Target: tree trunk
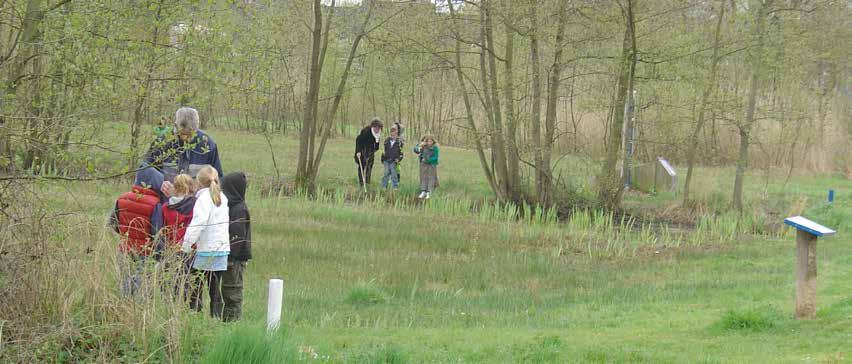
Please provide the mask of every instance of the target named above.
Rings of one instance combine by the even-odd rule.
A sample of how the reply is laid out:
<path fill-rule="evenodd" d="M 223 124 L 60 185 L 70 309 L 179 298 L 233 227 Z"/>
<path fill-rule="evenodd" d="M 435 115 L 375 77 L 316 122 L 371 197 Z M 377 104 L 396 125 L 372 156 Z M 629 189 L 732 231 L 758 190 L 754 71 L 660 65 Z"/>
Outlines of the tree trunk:
<path fill-rule="evenodd" d="M 569 87 L 569 108 L 568 113 L 570 116 L 572 127 L 572 138 L 570 151 L 575 154 L 580 152 L 580 131 L 579 127 L 580 119 L 576 115 L 575 109 L 576 79 L 577 78 L 576 63 L 572 68 L 571 83 Z"/>
<path fill-rule="evenodd" d="M 713 51 L 707 84 L 702 93 L 698 113 L 697 120 L 689 140 L 687 155 L 687 170 L 684 187 L 683 196 L 683 205 L 686 206 L 689 200 L 690 187 L 699 141 L 699 137 L 705 122 L 705 118 L 707 106 L 715 91 L 718 66 L 720 58 L 719 53 L 722 25 L 725 12 L 725 0 L 720 0 L 719 5 L 720 7 L 716 27 L 714 33 Z"/>
<path fill-rule="evenodd" d="M 17 53 L 8 75 L 5 90 L 5 97 L 0 98 L 0 106 L 3 106 L 4 100 L 15 98 L 26 67 L 30 61 L 36 62 L 39 55 L 35 52 L 37 45 L 41 40 L 42 34 L 40 26 L 45 15 L 41 0 L 29 0 L 19 34 L 20 40 L 17 47 Z M 25 130 L 26 140 L 24 140 L 24 169 L 31 168 L 37 147 L 35 143 L 36 139 L 38 119 L 35 115 L 30 115 L 29 121 L 25 123 Z M 11 144 L 7 136 L 5 132 L 0 131 L 0 145 L 5 145 L 9 150 L 8 158 L 10 162 L 14 161 L 14 157 Z M 7 110 L 0 107 L 0 113 L 5 115 Z M 5 125 L 5 129 L 12 130 L 12 125 Z M 11 49 L 8 54 L 12 54 L 15 49 Z"/>
<path fill-rule="evenodd" d="M 743 126 L 740 126 L 738 131 L 740 139 L 738 157 L 736 165 L 735 180 L 733 195 L 733 205 L 736 210 L 741 213 L 743 208 L 742 201 L 742 192 L 745 172 L 747 168 L 750 130 Z"/>
<path fill-rule="evenodd" d="M 332 106 L 321 134 L 320 145 L 312 162 L 308 167 L 309 173 L 309 180 L 313 185 L 318 174 L 320 162 L 322 158 L 327 141 L 334 124 L 333 122 L 343 96 L 352 65 L 360 43 L 367 30 L 366 28 L 370 20 L 373 9 L 374 1 L 369 1 L 367 13 L 359 31 L 353 42 L 348 56 L 347 61 L 336 91 Z"/>
<path fill-rule="evenodd" d="M 321 78 L 321 74 L 328 48 L 331 25 L 335 9 L 335 0 L 332 0 L 329 11 L 327 15 L 324 34 L 322 36 L 322 43 L 317 63 L 319 72 L 316 80 L 317 84 L 317 88 L 312 105 L 313 110 L 311 122 L 308 124 L 307 147 L 307 151 L 305 169 L 302 174 L 301 178 L 297 178 L 297 183 L 301 189 L 307 187 L 308 191 L 313 191 L 315 187 L 315 176 L 313 172 L 315 161 L 316 138 L 318 133 L 319 105 L 319 93 Z M 311 81 L 314 81 L 312 77 Z"/>
<path fill-rule="evenodd" d="M 483 89 L 486 99 L 490 98 L 491 102 L 492 128 L 490 132 L 494 157 L 495 170 L 506 198 L 512 200 L 517 196 L 509 178 L 508 165 L 506 155 L 506 144 L 504 140 L 502 117 L 502 111 L 498 94 L 499 87 L 497 81 L 497 70 L 494 52 L 495 52 L 492 27 L 492 13 L 491 5 L 486 0 L 482 0 L 481 7 L 481 15 L 483 30 L 483 44 L 481 50 L 481 56 L 487 60 L 488 72 L 488 80 L 485 79 L 486 72 L 484 66 L 482 70 L 483 84 Z M 490 82 L 490 87 L 485 87 L 486 82 Z"/>
<path fill-rule="evenodd" d="M 537 9 L 538 5 L 533 0 L 528 7 L 531 26 L 530 31 L 530 46 L 532 74 L 532 106 L 530 128 L 532 140 L 534 164 L 536 169 L 535 174 L 536 191 L 538 202 L 543 205 L 548 199 L 548 193 L 549 189 L 545 184 L 545 174 L 540 171 L 547 168 L 543 162 L 542 151 L 543 143 L 541 139 L 541 72 L 538 36 Z"/>
<path fill-rule="evenodd" d="M 482 85 L 482 103 L 488 118 L 488 135 L 491 146 L 491 161 L 495 175 L 495 181 L 500 190 L 497 197 L 502 200 L 511 198 L 510 194 L 508 167 L 506 163 L 506 151 L 503 142 L 503 135 L 500 104 L 500 100 L 497 96 L 497 82 L 496 67 L 493 57 L 492 43 L 489 42 L 491 30 L 490 14 L 488 9 L 490 5 L 486 1 L 482 1 L 479 14 L 480 36 L 479 74 Z"/>
<path fill-rule="evenodd" d="M 313 6 L 314 20 L 314 25 L 312 31 L 312 45 L 308 92 L 306 96 L 302 130 L 300 132 L 300 138 L 299 153 L 296 176 L 296 184 L 297 188 L 303 188 L 312 189 L 313 187 L 309 175 L 308 167 L 310 135 L 312 131 L 315 121 L 322 66 L 320 63 L 320 50 L 322 23 L 321 4 L 320 0 L 314 0 Z"/>
<path fill-rule="evenodd" d="M 567 18 L 567 1 L 560 1 L 559 3 L 557 31 L 555 41 L 556 42 L 553 62 L 550 69 L 547 86 L 547 95 L 545 117 L 545 133 L 542 145 L 542 153 L 541 164 L 537 169 L 538 173 L 542 174 L 541 178 L 540 203 L 544 205 L 550 205 L 552 197 L 552 189 L 553 181 L 552 174 L 553 166 L 551 165 L 553 146 L 556 138 L 557 120 L 556 112 L 559 99 L 559 94 L 561 79 L 563 46 L 563 42 Z"/>
<path fill-rule="evenodd" d="M 762 66 L 763 50 L 765 39 L 764 31 L 767 12 L 767 8 L 771 5 L 771 1 L 761 3 L 762 5 L 756 11 L 756 20 L 753 34 L 756 38 L 756 42 L 752 57 L 752 66 L 747 106 L 743 122 L 737 124 L 739 131 L 740 138 L 738 159 L 736 165 L 736 171 L 733 195 L 733 206 L 738 212 L 742 213 L 743 209 L 742 194 L 746 170 L 748 165 L 750 139 L 749 139 L 754 120 L 757 96 L 760 84 L 760 73 Z"/>
<path fill-rule="evenodd" d="M 472 107 L 465 83 L 461 59 L 462 49 L 460 35 L 455 23 L 457 23 L 456 14 L 451 0 L 448 4 L 448 8 L 454 24 L 453 31 L 455 38 L 454 67 L 459 85 L 465 109 L 466 119 L 473 135 L 473 139 L 482 169 L 492 190 L 498 197 L 498 199 L 504 199 L 498 186 L 495 177 L 489 165 L 485 154 L 481 136 L 477 129 L 473 114 Z"/>
<path fill-rule="evenodd" d="M 517 141 L 517 121 L 515 112 L 514 87 L 515 87 L 513 70 L 514 56 L 514 32 L 507 18 L 504 25 L 506 41 L 505 42 L 505 68 L 504 101 L 506 112 L 506 130 L 505 139 L 506 143 L 507 163 L 509 178 L 509 184 L 511 187 L 509 198 L 517 203 L 521 201 L 521 182 L 519 160 L 520 156 Z M 509 10 L 508 7 L 504 7 L 505 12 Z"/>
<path fill-rule="evenodd" d="M 602 166 L 599 181 L 598 199 L 602 207 L 609 210 L 615 210 L 619 209 L 624 188 L 622 178 L 619 178 L 617 167 L 622 141 L 622 129 L 624 125 L 625 110 L 628 94 L 633 89 L 633 81 L 636 62 L 636 41 L 634 27 L 633 0 L 626 0 L 626 7 L 622 5 L 622 10 L 626 25 L 622 51 L 620 72 L 618 81 L 616 98 L 612 111 L 612 121 L 610 128 L 605 161 Z"/>
<path fill-rule="evenodd" d="M 155 70 L 157 61 L 156 45 L 158 44 L 160 36 L 159 29 L 164 0 L 160 0 L 157 5 L 151 37 L 152 48 L 147 53 L 148 57 L 147 61 L 145 78 L 141 85 L 142 91 L 137 98 L 132 121 L 131 126 L 130 155 L 129 156 L 128 167 L 131 171 L 137 168 L 141 129 L 147 114 L 147 105 L 152 83 L 153 74 Z"/>

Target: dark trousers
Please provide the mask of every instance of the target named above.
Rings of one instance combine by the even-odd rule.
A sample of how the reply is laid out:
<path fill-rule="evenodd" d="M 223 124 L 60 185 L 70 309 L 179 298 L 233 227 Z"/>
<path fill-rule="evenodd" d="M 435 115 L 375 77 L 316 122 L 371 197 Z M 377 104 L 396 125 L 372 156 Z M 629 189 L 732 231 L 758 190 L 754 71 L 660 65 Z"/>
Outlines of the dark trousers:
<path fill-rule="evenodd" d="M 365 183 L 369 185 L 371 181 L 371 177 L 374 160 L 373 156 L 365 157 L 363 154 L 359 162 L 359 158 L 354 158 L 358 168 L 358 177 L 359 185 L 363 186 Z"/>
<path fill-rule="evenodd" d="M 190 308 L 198 312 L 203 311 L 203 296 L 204 286 L 207 286 L 210 299 L 210 308 L 212 317 L 221 317 L 224 305 L 222 293 L 222 283 L 223 271 L 205 271 L 192 269 L 190 277 L 192 283 L 189 295 Z"/>
<path fill-rule="evenodd" d="M 194 257 L 192 254 L 187 254 L 182 253 L 172 256 L 167 256 L 163 261 L 165 270 L 172 278 L 171 280 L 164 282 L 164 290 L 171 289 L 175 298 L 179 298 L 184 300 L 184 302 L 188 302 L 193 291 L 193 286 L 194 280 L 192 274 L 192 264 Z"/>
<path fill-rule="evenodd" d="M 223 322 L 238 321 L 241 317 L 243 296 L 243 277 L 246 267 L 246 261 L 237 261 L 229 259 L 227 271 L 225 271 L 222 277 L 222 292 L 224 301 Z"/>

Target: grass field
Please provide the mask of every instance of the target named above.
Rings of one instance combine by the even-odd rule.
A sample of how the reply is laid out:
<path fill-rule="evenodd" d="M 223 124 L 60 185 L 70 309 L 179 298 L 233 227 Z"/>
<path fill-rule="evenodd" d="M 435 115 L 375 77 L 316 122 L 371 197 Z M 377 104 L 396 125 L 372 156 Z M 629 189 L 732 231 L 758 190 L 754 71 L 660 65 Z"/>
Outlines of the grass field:
<path fill-rule="evenodd" d="M 75 227 L 68 236 L 58 237 L 71 260 L 101 273 L 101 283 L 75 279 L 63 284 L 70 321 L 95 342 L 86 350 L 45 344 L 39 357 L 47 361 L 79 360 L 114 361 L 116 342 L 123 342 L 126 362 L 244 362 L 319 361 L 365 363 L 549 362 L 650 363 L 797 362 L 830 363 L 852 361 L 852 247 L 850 243 L 852 182 L 829 176 L 795 176 L 785 185 L 782 171 L 757 171 L 749 176 L 746 193 L 758 234 L 728 231 L 731 214 L 724 213 L 733 169 L 699 168 L 695 189 L 711 224 L 669 233 L 667 229 L 626 227 L 589 212 L 590 219 L 515 221 L 499 211 L 471 213 L 453 203 L 488 199 L 489 193 L 473 151 L 443 147 L 437 196 L 427 203 L 388 203 L 382 195 L 358 202 L 342 197 L 357 193 L 351 140 L 334 140 L 324 159 L 320 188 L 337 191 L 315 201 L 298 195 L 265 196 L 263 186 L 275 175 L 266 140 L 261 136 L 226 130 L 214 130 L 225 171 L 246 170 L 250 179 L 248 202 L 253 219 L 254 257 L 248 266 L 244 320 L 236 324 L 221 324 L 201 315 L 160 307 L 142 336 L 134 324 L 109 322 L 95 313 L 73 315 L 91 302 L 92 287 L 116 305 L 128 304 L 117 296 L 110 259 L 115 253 L 115 238 L 101 226 L 117 195 L 128 187 L 116 182 L 41 184 L 55 210 L 69 212 L 55 222 Z M 787 213 L 800 213 L 839 228 L 839 236 L 819 242 L 818 315 L 812 322 L 792 319 L 795 293 L 795 238 L 786 228 L 773 228 Z M 281 331 L 273 336 L 264 335 L 267 279 L 285 279 L 285 305 Z M 631 212 L 676 219 L 678 195 L 629 195 L 624 203 Z M 580 195 L 592 196 L 589 177 L 597 170 L 596 164 L 566 157 L 562 169 Z M 294 173 L 297 140 L 278 136 L 270 141 L 283 177 Z M 403 167 L 403 195 L 416 194 L 416 160 L 410 152 Z M 837 202 L 830 206 L 823 202 L 828 188 L 837 190 Z M 180 342 L 178 355 L 162 348 Z M 175 325 L 161 312 L 178 312 Z M 4 347 L 8 359 L 22 353 Z M 96 254 L 84 254 L 82 246 L 92 247 Z"/>

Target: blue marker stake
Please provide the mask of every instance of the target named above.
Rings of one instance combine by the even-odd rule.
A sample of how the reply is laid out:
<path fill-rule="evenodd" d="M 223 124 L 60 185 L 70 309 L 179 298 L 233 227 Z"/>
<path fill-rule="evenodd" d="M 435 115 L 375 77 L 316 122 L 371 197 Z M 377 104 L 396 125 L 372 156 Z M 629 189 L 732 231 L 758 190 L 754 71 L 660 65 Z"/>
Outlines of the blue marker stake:
<path fill-rule="evenodd" d="M 829 190 L 828 195 L 828 202 L 831 203 L 834 201 L 834 190 Z"/>

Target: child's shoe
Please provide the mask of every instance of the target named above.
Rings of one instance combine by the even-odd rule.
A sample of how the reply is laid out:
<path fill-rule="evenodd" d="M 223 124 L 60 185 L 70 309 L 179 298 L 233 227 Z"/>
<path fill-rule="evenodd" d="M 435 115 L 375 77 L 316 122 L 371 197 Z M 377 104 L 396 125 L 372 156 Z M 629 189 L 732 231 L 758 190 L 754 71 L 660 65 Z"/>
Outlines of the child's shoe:
<path fill-rule="evenodd" d="M 430 194 L 431 193 L 427 192 L 426 191 L 424 199 L 430 199 Z"/>
<path fill-rule="evenodd" d="M 427 196 L 427 192 L 423 191 L 419 194 L 418 198 L 421 199 L 425 198 Z"/>

